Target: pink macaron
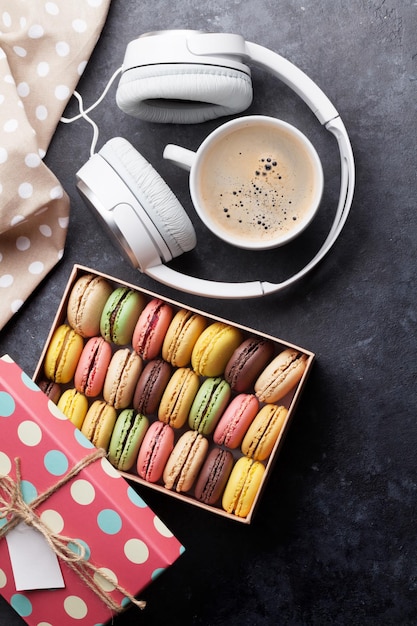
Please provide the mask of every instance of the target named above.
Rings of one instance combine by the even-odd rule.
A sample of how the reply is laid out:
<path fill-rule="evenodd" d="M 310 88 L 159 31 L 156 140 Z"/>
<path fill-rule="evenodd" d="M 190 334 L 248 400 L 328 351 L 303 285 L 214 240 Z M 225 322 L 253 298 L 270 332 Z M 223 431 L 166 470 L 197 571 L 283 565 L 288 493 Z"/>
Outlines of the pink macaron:
<path fill-rule="evenodd" d="M 170 425 L 157 421 L 151 424 L 146 433 L 140 448 L 137 461 L 137 471 L 139 476 L 146 481 L 153 483 L 157 482 L 162 476 L 166 463 L 174 447 L 174 431 Z"/>
<path fill-rule="evenodd" d="M 74 385 L 78 392 L 85 394 L 88 398 L 97 396 L 101 393 L 112 355 L 112 350 L 110 345 L 101 335 L 88 340 L 83 349 L 74 376 Z"/>
<path fill-rule="evenodd" d="M 242 393 L 236 396 L 230 403 L 223 414 L 213 434 L 213 439 L 215 443 L 233 449 L 237 448 L 241 443 L 250 425 L 254 419 L 259 409 L 259 403 L 255 395 Z"/>
<path fill-rule="evenodd" d="M 170 305 L 157 298 L 153 298 L 146 306 L 139 317 L 133 333 L 132 344 L 134 349 L 143 359 L 148 360 L 156 358 L 161 351 L 166 332 L 169 326 L 173 316 L 173 310 Z"/>

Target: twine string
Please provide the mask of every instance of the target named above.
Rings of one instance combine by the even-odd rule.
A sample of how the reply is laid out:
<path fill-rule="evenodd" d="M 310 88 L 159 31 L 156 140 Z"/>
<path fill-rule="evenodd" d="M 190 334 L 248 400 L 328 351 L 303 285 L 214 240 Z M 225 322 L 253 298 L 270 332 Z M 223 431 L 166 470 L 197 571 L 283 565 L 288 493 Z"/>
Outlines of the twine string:
<path fill-rule="evenodd" d="M 10 475 L 0 476 L 0 519 L 6 520 L 5 524 L 0 528 L 0 540 L 19 524 L 23 522 L 41 533 L 52 550 L 62 562 L 66 563 L 91 590 L 115 613 L 120 613 L 123 609 L 103 588 L 99 583 L 100 578 L 104 579 L 112 588 L 117 590 L 125 596 L 135 605 L 141 609 L 145 608 L 146 602 L 136 599 L 104 571 L 86 559 L 86 549 L 80 541 L 54 532 L 43 522 L 36 512 L 37 507 L 55 493 L 64 485 L 71 481 L 84 468 L 106 455 L 106 450 L 98 449 L 82 459 L 68 472 L 53 485 L 29 503 L 25 502 L 22 494 L 21 483 L 22 478 L 20 457 L 15 459 L 16 477 L 15 481 Z"/>

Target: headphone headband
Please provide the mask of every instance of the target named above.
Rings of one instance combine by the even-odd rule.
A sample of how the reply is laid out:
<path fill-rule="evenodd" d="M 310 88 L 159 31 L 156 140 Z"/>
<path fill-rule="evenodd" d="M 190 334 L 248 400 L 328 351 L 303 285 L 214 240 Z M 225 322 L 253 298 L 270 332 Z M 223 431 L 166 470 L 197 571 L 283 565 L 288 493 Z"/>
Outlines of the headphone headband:
<path fill-rule="evenodd" d="M 106 191 L 107 177 L 101 175 L 99 179 L 91 172 L 94 159 L 102 159 L 102 154 L 95 155 L 77 174 L 79 190 L 107 224 L 132 262 L 144 273 L 164 284 L 186 292 L 209 297 L 226 298 L 252 298 L 281 291 L 303 278 L 323 259 L 334 245 L 344 226 L 352 204 L 355 181 L 355 165 L 350 141 L 344 125 L 336 109 L 318 85 L 296 66 L 278 54 L 260 45 L 246 41 L 239 35 L 208 33 L 188 31 L 165 31 L 146 34 L 129 44 L 126 51 L 117 98 L 118 103 L 124 111 L 122 93 L 125 86 L 125 77 L 142 69 L 147 71 L 160 70 L 158 64 L 174 66 L 176 71 L 182 67 L 198 66 L 223 68 L 249 79 L 250 71 L 245 62 L 250 62 L 274 75 L 291 88 L 310 108 L 324 127 L 335 136 L 338 145 L 341 164 L 341 176 L 340 191 L 335 217 L 328 235 L 318 252 L 303 269 L 282 282 L 276 283 L 258 281 L 238 283 L 216 282 L 184 275 L 163 264 L 169 258 L 160 253 L 159 258 L 149 252 L 146 259 L 134 261 L 138 256 L 131 232 L 122 234 L 123 227 L 116 221 L 123 199 L 117 203 L 118 209 L 99 200 L 100 196 L 107 197 Z M 146 101 L 145 109 L 140 109 L 146 120 L 149 110 L 156 109 L 157 113 L 167 104 L 167 111 L 180 112 L 183 117 L 178 121 L 190 122 L 198 121 L 201 94 L 183 93 L 172 103 L 173 96 L 163 92 Z M 203 115 L 214 117 L 225 113 L 225 106 L 204 106 Z M 150 246 L 154 245 L 154 239 L 147 226 L 145 236 Z M 193 98 L 197 101 L 196 107 L 192 106 Z M 245 95 L 245 106 L 249 105 Z M 187 109 L 191 101 L 191 109 Z M 103 167 L 111 167 L 108 163 Z"/>
<path fill-rule="evenodd" d="M 200 63 L 210 65 L 227 67 L 238 70 L 250 75 L 250 70 L 242 60 L 246 57 L 245 41 L 242 36 L 233 34 L 215 33 L 207 33 L 195 30 L 174 30 L 170 31 L 157 31 L 144 34 L 129 43 L 126 49 L 122 69 L 123 73 L 135 68 L 161 64 Z"/>

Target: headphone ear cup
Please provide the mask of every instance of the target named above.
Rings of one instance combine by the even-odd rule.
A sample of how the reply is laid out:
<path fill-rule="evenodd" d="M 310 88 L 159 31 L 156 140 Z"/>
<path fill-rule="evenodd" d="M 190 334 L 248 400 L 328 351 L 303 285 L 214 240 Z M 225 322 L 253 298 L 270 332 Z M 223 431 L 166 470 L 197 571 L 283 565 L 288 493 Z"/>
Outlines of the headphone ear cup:
<path fill-rule="evenodd" d="M 224 116 L 240 113 L 249 107 L 253 98 L 252 82 L 249 75 L 240 70 L 217 66 L 179 63 L 181 64 L 164 64 L 131 68 L 122 74 L 116 94 L 116 100 L 120 109 L 126 113 L 146 121 L 168 123 L 198 123 Z"/>
<path fill-rule="evenodd" d="M 151 220 L 171 253 L 171 258 L 178 256 L 194 248 L 196 244 L 196 234 L 190 219 L 176 197 L 166 183 L 147 160 L 127 141 L 119 136 L 108 141 L 101 149 L 99 153 L 118 174 L 129 188 Z M 163 258 L 164 262 L 171 259 Z"/>

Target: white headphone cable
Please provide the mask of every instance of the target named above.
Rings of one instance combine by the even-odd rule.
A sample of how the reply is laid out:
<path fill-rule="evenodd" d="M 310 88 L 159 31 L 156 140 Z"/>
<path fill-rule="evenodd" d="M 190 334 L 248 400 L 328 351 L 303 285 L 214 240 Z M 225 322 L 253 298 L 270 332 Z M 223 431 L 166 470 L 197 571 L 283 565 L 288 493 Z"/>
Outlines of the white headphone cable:
<path fill-rule="evenodd" d="M 107 94 L 114 81 L 123 69 L 121 65 L 113 74 L 109 80 L 103 92 L 96 102 L 94 103 L 83 112 L 85 113 L 81 113 L 71 118 L 61 117 L 60 121 L 64 123 L 71 123 L 80 119 L 86 114 L 90 113 L 94 109 L 101 103 Z M 74 95 L 78 93 L 77 91 L 74 91 Z"/>
<path fill-rule="evenodd" d="M 104 99 L 113 83 L 122 70 L 122 66 L 120 66 L 113 74 L 110 78 L 101 95 L 93 104 L 86 109 L 84 109 L 82 96 L 78 91 L 74 90 L 73 94 L 78 101 L 80 113 L 70 118 L 62 117 L 61 116 L 60 121 L 67 124 L 72 123 L 80 119 L 86 120 L 93 128 L 93 137 L 90 149 L 90 157 L 94 154 L 99 134 L 98 125 L 87 115 L 96 108 Z"/>

